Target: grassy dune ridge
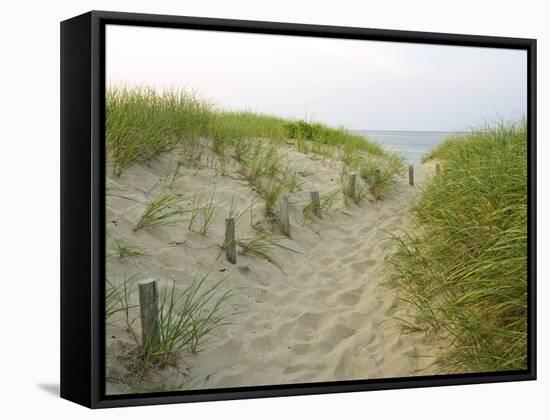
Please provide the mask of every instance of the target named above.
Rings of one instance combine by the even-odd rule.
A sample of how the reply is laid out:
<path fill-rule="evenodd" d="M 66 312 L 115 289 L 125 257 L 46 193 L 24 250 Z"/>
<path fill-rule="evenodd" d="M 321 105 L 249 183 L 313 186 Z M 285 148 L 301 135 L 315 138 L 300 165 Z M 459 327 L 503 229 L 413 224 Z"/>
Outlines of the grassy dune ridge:
<path fill-rule="evenodd" d="M 247 163 L 246 157 L 266 156 L 252 143 L 273 143 L 261 146 L 267 148 L 292 139 L 297 150 L 303 153 L 314 153 L 343 161 L 353 171 L 357 171 L 370 186 L 373 197 L 377 200 L 394 185 L 392 179 L 403 167 L 403 157 L 384 150 L 380 145 L 343 129 L 329 127 L 324 124 L 290 120 L 246 111 L 232 112 L 221 110 L 194 94 L 183 91 L 167 91 L 160 93 L 148 88 L 109 88 L 106 97 L 106 125 L 108 158 L 114 162 L 113 168 L 115 175 L 120 176 L 124 170 L 133 164 L 144 163 L 177 146 L 183 146 L 190 160 L 198 161 L 205 151 L 204 138 L 210 139 L 212 143 L 210 148 L 219 156 L 222 173 L 226 162 L 226 152 L 231 148 L 239 161 Z M 284 168 L 279 168 L 282 173 Z"/>
<path fill-rule="evenodd" d="M 414 210 L 415 228 L 396 239 L 399 243 L 398 251 L 388 259 L 397 283 L 406 293 L 408 301 L 413 303 L 420 315 L 414 319 L 404 320 L 411 328 L 427 330 L 436 336 L 450 338 L 452 343 L 449 349 L 441 358 L 441 366 L 452 371 L 500 371 L 526 368 L 527 306 L 526 295 L 527 265 L 527 195 L 526 123 L 522 121 L 477 130 L 468 134 L 451 137 L 438 146 L 426 159 L 440 159 L 443 170 L 426 185 Z"/>
<path fill-rule="evenodd" d="M 225 111 L 218 109 L 211 103 L 192 93 L 185 91 L 165 91 L 161 93 L 146 87 L 124 88 L 109 88 L 106 95 L 107 113 L 107 132 L 109 136 L 109 149 L 113 152 L 124 152 L 131 144 L 133 148 L 148 146 L 144 141 L 171 144 L 175 136 L 192 137 L 200 135 L 205 136 L 223 135 L 226 139 L 247 138 L 267 138 L 275 140 L 294 139 L 313 142 L 333 146 L 349 147 L 367 152 L 374 155 L 383 156 L 385 152 L 380 145 L 367 140 L 362 136 L 351 133 L 342 128 L 334 128 L 318 123 L 311 123 L 301 120 L 294 121 L 271 115 L 259 114 L 248 111 Z M 115 159 L 122 155 L 114 154 Z M 140 160 L 136 155 L 136 163 Z"/>
<path fill-rule="evenodd" d="M 126 168 L 135 163 L 143 163 L 172 148 L 183 139 L 189 143 L 198 136 L 204 133 L 212 112 L 212 105 L 200 99 L 195 95 L 184 92 L 172 92 L 168 91 L 160 94 L 151 89 L 135 89 L 122 88 L 108 90 L 106 96 L 106 120 L 107 150 L 110 159 L 114 160 L 114 172 L 119 176 Z"/>

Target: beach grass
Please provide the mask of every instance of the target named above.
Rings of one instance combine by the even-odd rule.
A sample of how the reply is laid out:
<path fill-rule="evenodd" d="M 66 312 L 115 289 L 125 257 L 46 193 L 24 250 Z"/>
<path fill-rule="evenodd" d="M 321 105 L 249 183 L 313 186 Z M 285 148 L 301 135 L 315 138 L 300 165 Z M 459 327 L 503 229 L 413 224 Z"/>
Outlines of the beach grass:
<path fill-rule="evenodd" d="M 527 147 L 526 125 L 524 121 L 482 128 L 467 134 L 450 137 L 434 150 L 426 159 L 437 159 L 442 162 L 443 170 L 428 181 L 414 210 L 415 228 L 394 239 L 398 242 L 398 251 L 388 259 L 397 285 L 405 291 L 407 301 L 418 309 L 418 318 L 406 321 L 414 328 L 420 328 L 451 342 L 438 363 L 448 372 L 470 372 L 520 370 L 527 367 Z"/>
<path fill-rule="evenodd" d="M 116 284 L 112 279 L 106 278 L 105 287 L 105 317 L 106 321 L 119 312 L 123 312 L 128 326 L 129 312 L 132 308 L 138 307 L 137 305 L 130 303 L 129 297 L 136 289 L 135 285 L 136 275 L 128 277 L 125 276 L 120 284 Z"/>
<path fill-rule="evenodd" d="M 382 168 L 379 177 L 370 176 L 370 191 L 374 198 L 379 199 L 395 184 L 395 175 L 404 164 L 396 155 L 384 150 L 380 145 L 362 136 L 343 129 L 301 120 L 290 120 L 271 115 L 260 114 L 249 111 L 223 111 L 195 94 L 180 90 L 159 92 L 147 87 L 108 88 L 106 104 L 106 123 L 107 155 L 112 164 L 114 174 L 120 176 L 130 165 L 146 163 L 175 147 L 180 147 L 184 162 L 200 167 L 206 149 L 210 148 L 216 159 L 210 159 L 213 166 L 224 177 L 232 158 L 240 164 L 242 171 L 266 202 L 266 215 L 273 215 L 272 207 L 284 189 L 292 193 L 300 188 L 300 181 L 295 170 L 284 165 L 284 157 L 279 148 L 285 139 L 293 139 L 296 149 L 305 153 L 313 152 L 328 158 L 339 159 L 351 169 L 365 172 L 365 167 L 376 158 Z M 174 183 L 179 171 L 179 165 L 171 176 L 170 187 Z"/>
<path fill-rule="evenodd" d="M 295 139 L 302 142 L 307 141 L 323 145 L 335 146 L 344 149 L 350 153 L 350 151 L 361 151 L 376 156 L 384 156 L 386 152 L 380 145 L 372 141 L 367 140 L 363 136 L 349 132 L 343 128 L 334 128 L 318 123 L 312 123 L 301 120 L 296 121 L 289 121 L 285 122 L 286 132 L 288 138 Z"/>
<path fill-rule="evenodd" d="M 282 264 L 273 256 L 273 251 L 277 249 L 285 250 L 295 252 L 297 251 L 281 243 L 285 238 L 273 234 L 269 232 L 261 232 L 253 237 L 246 237 L 238 238 L 236 242 L 241 249 L 240 253 L 244 255 L 252 255 L 266 260 L 271 263 L 284 272 Z"/>
<path fill-rule="evenodd" d="M 378 144 L 360 135 L 352 133 L 342 128 L 335 128 L 319 123 L 313 123 L 302 120 L 291 120 L 272 115 L 259 114 L 249 111 L 227 111 L 216 108 L 213 104 L 201 98 L 196 94 L 181 90 L 159 92 L 147 87 L 110 87 L 106 94 L 106 120 L 107 150 L 109 157 L 114 163 L 114 173 L 119 175 L 132 164 L 146 162 L 151 159 L 179 144 L 190 148 L 193 156 L 202 147 L 198 137 L 209 137 L 212 142 L 212 148 L 216 153 L 230 146 L 238 149 L 250 139 L 268 139 L 273 142 L 278 143 L 285 139 L 294 139 L 302 144 L 307 141 L 320 153 L 331 154 L 333 149 L 345 149 L 348 154 L 359 151 L 375 156 L 384 156 L 388 153 Z"/>
<path fill-rule="evenodd" d="M 138 257 L 146 255 L 143 249 L 137 245 L 133 245 L 128 241 L 124 239 L 120 238 L 114 238 L 110 243 L 108 257 L 116 257 L 122 259 L 133 257 Z"/>
<path fill-rule="evenodd" d="M 363 200 L 367 197 L 369 192 L 368 185 L 358 177 L 356 173 L 349 173 L 347 168 L 344 167 L 340 175 L 341 186 L 341 190 L 343 194 L 345 206 L 349 206 L 353 203 L 356 205 L 360 205 Z M 354 174 L 355 178 L 355 183 L 351 183 L 350 175 Z"/>
<path fill-rule="evenodd" d="M 161 293 L 159 315 L 159 340 L 156 348 L 144 349 L 148 355 L 158 359 L 157 362 L 164 363 L 178 351 L 185 348 L 192 352 L 197 352 L 202 341 L 216 328 L 222 325 L 226 316 L 223 311 L 224 305 L 232 295 L 231 291 L 220 292 L 223 279 L 209 285 L 205 284 L 210 272 L 203 273 L 197 272 L 195 279 L 179 296 L 175 290 L 175 282 L 172 283 L 172 287 Z"/>
<path fill-rule="evenodd" d="M 321 215 L 329 214 L 336 204 L 339 195 L 342 190 L 338 189 L 321 195 L 320 194 L 319 201 L 319 206 Z M 314 220 L 314 208 L 315 204 L 311 201 L 307 204 L 306 204 L 302 210 L 305 219 Z"/>
<path fill-rule="evenodd" d="M 226 310 L 227 306 L 234 295 L 234 291 L 225 289 L 223 285 L 225 278 L 212 283 L 208 281 L 210 271 L 203 272 L 198 269 L 192 281 L 181 293 L 176 290 L 176 284 L 174 280 L 170 286 L 160 290 L 157 331 L 156 339 L 147 341 L 145 346 L 140 338 L 140 334 L 134 329 L 135 320 L 129 310 L 137 305 L 130 305 L 131 297 L 136 289 L 127 289 L 124 282 L 126 319 L 127 330 L 135 342 L 137 351 L 129 353 L 129 363 L 133 375 L 141 377 L 149 368 L 162 369 L 177 362 L 180 351 L 198 352 L 214 330 L 226 324 L 229 316 Z"/>
<path fill-rule="evenodd" d="M 119 175 L 132 164 L 146 162 L 169 150 L 179 143 L 187 143 L 197 147 L 197 139 L 202 134 L 211 114 L 212 106 L 207 102 L 190 93 L 183 91 L 167 91 L 159 93 L 149 88 L 109 88 L 106 94 L 106 126 L 107 148 L 108 157 L 114 162 L 113 169 L 115 174 Z"/>
<path fill-rule="evenodd" d="M 395 186 L 397 182 L 395 169 L 400 167 L 393 164 L 385 164 L 379 160 L 373 159 L 363 159 L 356 164 L 360 175 L 366 182 L 368 186 L 368 189 L 372 197 L 376 200 L 380 199 Z"/>
<path fill-rule="evenodd" d="M 179 208 L 179 204 L 188 199 L 184 195 L 167 192 L 161 192 L 147 204 L 140 218 L 133 228 L 134 231 L 145 228 L 173 223 L 179 220 L 178 216 L 182 215 L 185 211 Z"/>
<path fill-rule="evenodd" d="M 300 179 L 300 175 L 297 169 L 288 166 L 284 169 L 283 176 L 284 182 L 287 188 L 291 193 L 299 191 L 304 182 Z"/>
<path fill-rule="evenodd" d="M 201 236 L 206 236 L 209 228 L 210 228 L 213 218 L 217 210 L 217 207 L 214 202 L 215 194 L 214 190 L 209 196 L 205 197 L 195 194 L 191 203 L 191 208 L 189 211 L 190 215 L 188 227 L 191 231 L 195 225 L 198 232 Z"/>
<path fill-rule="evenodd" d="M 276 179 L 268 178 L 264 178 L 261 183 L 257 187 L 257 191 L 264 201 L 265 209 L 265 214 L 268 218 L 272 219 L 275 213 L 274 208 L 278 202 L 280 195 L 284 192 L 286 187 L 284 183 L 281 182 Z"/>

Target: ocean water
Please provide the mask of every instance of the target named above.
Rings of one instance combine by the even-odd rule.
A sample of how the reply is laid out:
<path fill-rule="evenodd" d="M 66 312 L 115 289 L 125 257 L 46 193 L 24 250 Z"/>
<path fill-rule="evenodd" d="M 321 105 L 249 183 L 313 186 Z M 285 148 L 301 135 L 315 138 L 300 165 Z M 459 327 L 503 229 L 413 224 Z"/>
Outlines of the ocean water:
<path fill-rule="evenodd" d="M 409 164 L 416 164 L 421 163 L 423 157 L 428 154 L 431 150 L 447 137 L 457 133 L 455 132 L 431 131 L 380 131 L 364 130 L 360 131 L 356 130 L 355 133 L 360 134 L 379 143 L 386 149 L 399 152 L 403 155 Z"/>

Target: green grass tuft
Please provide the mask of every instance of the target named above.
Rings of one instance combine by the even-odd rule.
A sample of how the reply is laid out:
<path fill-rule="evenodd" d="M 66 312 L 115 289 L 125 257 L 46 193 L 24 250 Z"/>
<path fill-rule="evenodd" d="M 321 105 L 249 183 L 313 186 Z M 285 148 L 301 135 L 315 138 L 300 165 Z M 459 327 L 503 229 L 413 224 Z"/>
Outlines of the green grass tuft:
<path fill-rule="evenodd" d="M 203 131 L 210 117 L 212 105 L 192 94 L 182 91 L 167 91 L 163 93 L 158 93 L 148 88 L 112 88 L 107 90 L 106 99 L 106 136 L 108 157 L 114 162 L 113 168 L 116 175 L 120 175 L 124 170 L 133 164 L 146 162 L 171 149 L 179 143 L 190 143 L 196 146 L 198 137 Z"/>
<path fill-rule="evenodd" d="M 109 246 L 109 257 L 116 257 L 122 259 L 133 257 L 138 257 L 146 255 L 142 248 L 136 245 L 131 245 L 128 241 L 118 238 L 114 238 Z"/>
<path fill-rule="evenodd" d="M 209 271 L 204 273 L 198 270 L 191 284 L 178 294 L 174 280 L 171 287 L 161 289 L 159 298 L 158 337 L 154 340 L 150 340 L 144 347 L 138 333 L 134 328 L 135 321 L 140 317 L 135 318 L 129 309 L 138 306 L 130 304 L 131 296 L 137 290 L 127 287 L 127 281 L 123 285 L 123 303 L 121 307 L 125 309 L 127 330 L 135 342 L 136 350 L 129 354 L 130 369 L 133 375 L 140 377 L 150 368 L 162 369 L 177 362 L 180 351 L 198 352 L 214 330 L 226 324 L 229 316 L 225 310 L 235 294 L 233 290 L 225 290 L 223 286 L 224 279 L 208 284 Z"/>
<path fill-rule="evenodd" d="M 187 198 L 179 194 L 163 192 L 148 203 L 139 220 L 133 228 L 134 231 L 144 228 L 172 223 L 179 221 L 178 216 L 186 212 L 178 207 L 179 204 L 187 199 Z"/>
<path fill-rule="evenodd" d="M 376 200 L 380 199 L 390 190 L 396 185 L 397 181 L 394 170 L 388 165 L 384 165 L 380 160 L 368 159 L 364 159 L 358 166 L 360 176 L 365 180 L 368 186 L 368 189 L 372 197 Z"/>
<path fill-rule="evenodd" d="M 257 235 L 249 238 L 238 238 L 236 242 L 241 249 L 241 254 L 246 255 L 252 255 L 264 259 L 273 264 L 283 272 L 282 266 L 272 255 L 273 250 L 278 248 L 284 250 L 295 252 L 297 251 L 282 244 L 280 242 L 286 238 L 282 237 L 276 236 L 268 232 L 261 232 Z"/>
<path fill-rule="evenodd" d="M 406 292 L 407 298 L 418 310 L 419 315 L 414 322 L 416 326 L 451 341 L 450 349 L 439 359 L 440 365 L 449 371 L 464 372 L 500 371 L 526 369 L 527 364 L 527 142 L 526 124 L 521 122 L 485 128 L 448 139 L 433 151 L 429 157 L 444 160 L 445 170 L 428 182 L 415 209 L 415 217 L 418 227 L 397 238 L 398 251 L 388 259 L 398 285 Z"/>
<path fill-rule="evenodd" d="M 189 229 L 192 230 L 194 225 L 196 225 L 198 230 L 196 231 L 202 236 L 206 236 L 207 233 L 217 209 L 214 203 L 215 191 L 207 197 L 201 199 L 200 195 L 195 194 L 192 201 L 192 205 L 190 212 Z"/>
<path fill-rule="evenodd" d="M 330 213 L 336 203 L 338 196 L 341 191 L 342 190 L 338 189 L 337 190 L 327 193 L 320 195 L 319 199 L 320 209 L 322 215 Z M 314 215 L 314 205 L 311 200 L 309 203 L 305 205 L 302 211 L 304 218 L 311 220 L 315 220 Z"/>

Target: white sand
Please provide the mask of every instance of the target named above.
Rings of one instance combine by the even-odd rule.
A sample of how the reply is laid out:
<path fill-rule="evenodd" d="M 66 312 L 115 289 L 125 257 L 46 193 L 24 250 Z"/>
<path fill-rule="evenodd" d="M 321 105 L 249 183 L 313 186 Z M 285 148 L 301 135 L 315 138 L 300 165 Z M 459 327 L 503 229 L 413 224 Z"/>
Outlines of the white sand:
<path fill-rule="evenodd" d="M 232 301 L 238 305 L 227 310 L 236 314 L 227 319 L 233 324 L 220 327 L 196 355 L 182 353 L 177 366 L 158 372 L 148 372 L 141 385 L 148 390 L 164 390 L 225 387 L 398 377 L 436 373 L 432 351 L 426 344 L 422 333 L 402 333 L 399 322 L 394 318 L 396 308 L 404 306 L 396 291 L 387 285 L 384 258 L 393 246 L 387 233 L 398 233 L 409 224 L 409 209 L 424 180 L 435 172 L 433 164 L 416 166 L 416 187 L 410 187 L 404 171 L 395 190 L 377 204 L 364 199 L 360 206 L 345 207 L 341 199 L 331 215 L 316 223 L 304 224 L 301 210 L 309 201 L 309 191 L 316 189 L 322 194 L 340 188 L 340 163 L 323 160 L 314 154 L 304 155 L 284 145 L 285 161 L 306 172 L 301 190 L 289 195 L 294 210 L 291 214 L 291 238 L 283 243 L 301 253 L 278 250 L 274 252 L 275 258 L 284 265 L 285 274 L 272 264 L 258 257 L 238 255 L 237 265 L 229 264 L 221 250 L 225 220 L 233 194 L 237 210 L 247 208 L 255 199 L 254 222 L 263 220 L 263 203 L 234 163 L 224 178 L 211 168 L 182 167 L 171 191 L 184 194 L 215 192 L 215 202 L 219 209 L 206 236 L 188 230 L 188 221 L 133 232 L 132 228 L 144 209 L 143 205 L 131 200 L 148 201 L 163 189 L 162 181 L 178 157 L 176 150 L 147 165 L 136 165 L 126 170 L 120 178 L 108 176 L 107 219 L 108 239 L 123 238 L 144 250 L 148 256 L 122 259 L 109 257 L 107 268 L 109 278 L 119 283 L 124 276 L 153 277 L 158 279 L 161 287 L 168 287 L 175 278 L 178 289 L 188 286 L 199 266 L 204 271 L 213 266 L 210 282 L 226 277 L 225 287 L 238 290 L 238 296 Z M 108 325 L 108 393 L 137 392 L 119 380 L 127 374 L 123 364 L 115 356 L 129 348 L 131 341 L 121 318 L 115 315 Z M 237 236 L 249 237 L 254 235 L 249 210 L 237 222 Z M 405 311 L 410 314 L 413 310 L 405 306 Z M 133 325 L 139 330 L 139 319 Z"/>

